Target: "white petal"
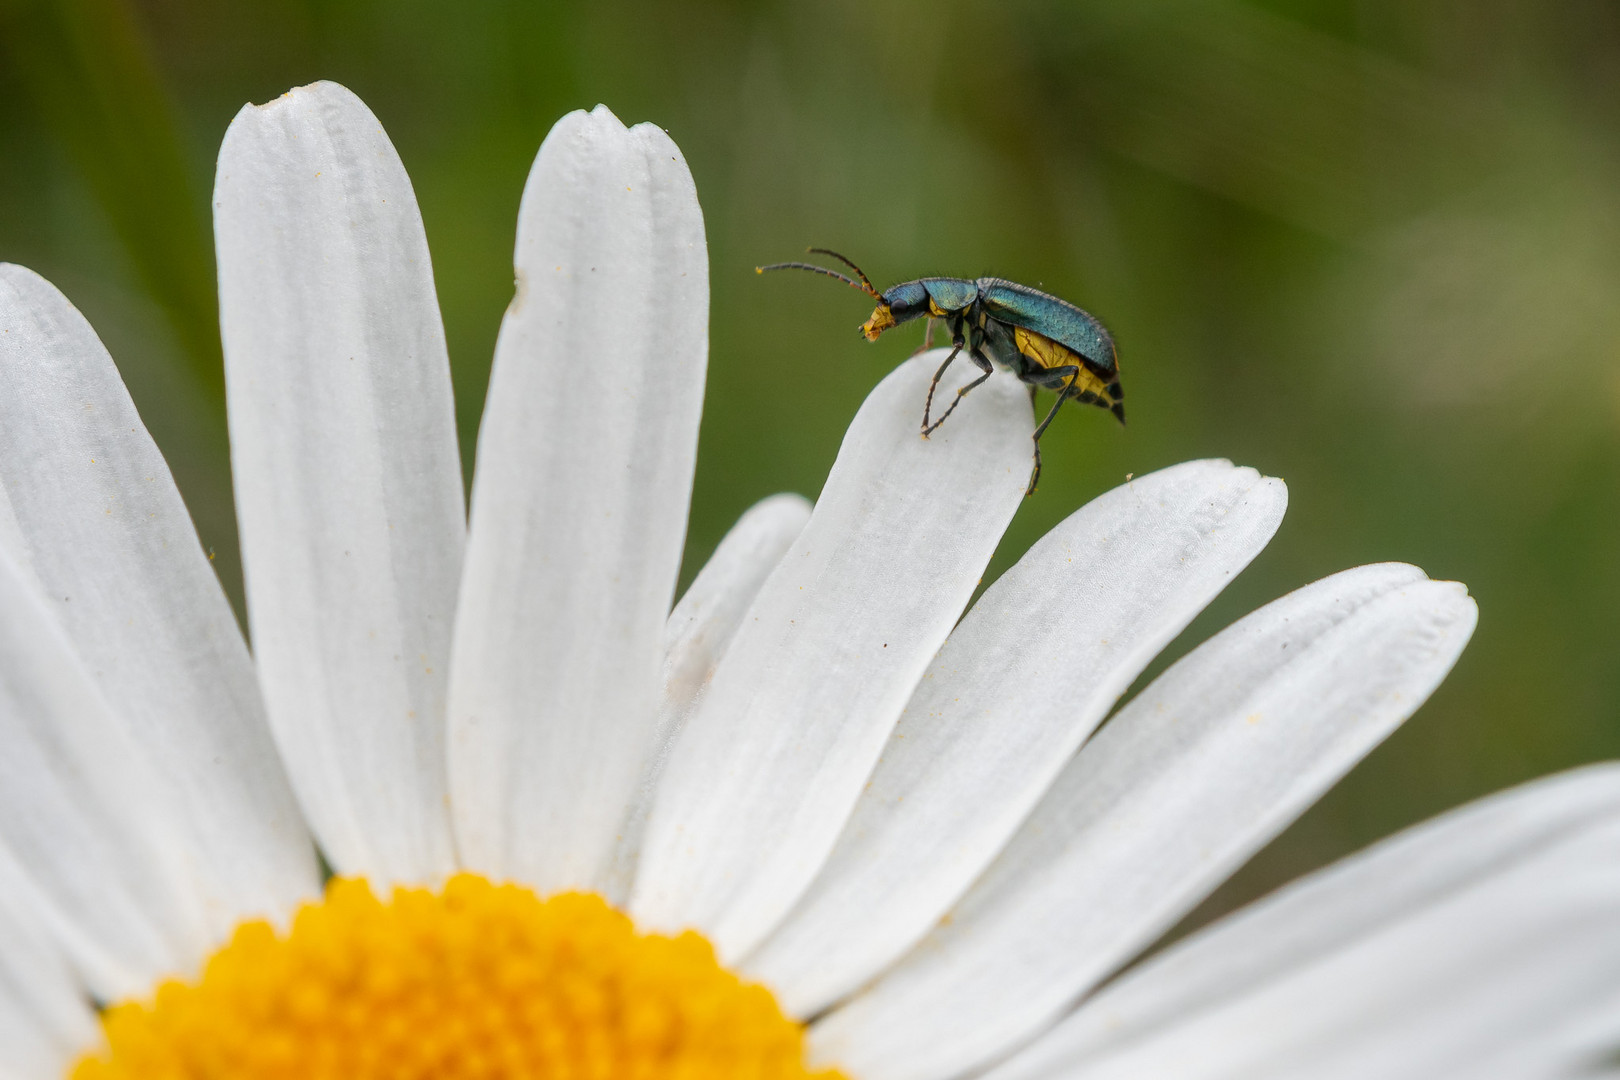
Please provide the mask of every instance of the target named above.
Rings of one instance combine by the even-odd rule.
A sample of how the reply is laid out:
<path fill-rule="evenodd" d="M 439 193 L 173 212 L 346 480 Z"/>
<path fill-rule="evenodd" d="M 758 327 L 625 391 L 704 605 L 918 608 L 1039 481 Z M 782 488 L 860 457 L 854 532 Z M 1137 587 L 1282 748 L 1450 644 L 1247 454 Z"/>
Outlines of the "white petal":
<path fill-rule="evenodd" d="M 409 179 L 379 122 L 356 96 L 334 83 L 317 83 L 237 114 L 221 147 L 215 190 L 215 218 L 234 477 L 253 645 L 272 725 L 305 810 L 333 867 L 386 882 L 432 879 L 454 869 L 446 803 L 444 731 L 450 635 L 465 529 L 448 364 L 423 227 Z"/>
<path fill-rule="evenodd" d="M 31 888 L 10 853 L 0 846 L 0 1077 L 55 1078 L 64 1075 L 75 1058 L 95 1043 L 97 1025 L 86 994 L 81 989 L 60 952 L 55 947 L 27 891 Z"/>
<path fill-rule="evenodd" d="M 1606 764 L 1553 777 L 1489 798 L 1420 825 L 1294 884 L 1172 947 L 1105 989 L 1058 1027 L 992 1074 L 998 1080 L 1031 1080 L 1038 1077 L 1340 1077 L 1416 1078 L 1585 1075 L 1580 1068 L 1620 1044 L 1620 767 Z"/>
<path fill-rule="evenodd" d="M 939 351 L 910 359 L 874 389 L 852 424 L 808 525 L 761 590 L 674 750 L 653 810 L 631 911 L 644 924 L 659 927 L 699 926 L 728 961 L 758 942 L 798 898 L 828 854 L 908 697 L 963 608 L 1020 500 L 1030 465 L 1030 410 L 1022 386 L 1004 373 L 976 391 L 930 441 L 920 440 L 917 427 L 928 383 L 943 354 Z M 940 386 L 946 396 L 978 372 L 959 364 Z"/>
<path fill-rule="evenodd" d="M 812 1016 L 899 957 L 938 921 L 1000 850 L 1080 744 L 1155 655 L 1266 545 L 1282 520 L 1287 498 L 1284 484 L 1219 460 L 1181 464 L 1119 487 L 1082 508 L 1042 539 L 982 597 L 941 649 L 909 703 L 828 864 L 785 924 L 742 965 L 746 974 L 773 986 L 789 1013 Z"/>
<path fill-rule="evenodd" d="M 1447 673 L 1473 630 L 1477 609 L 1459 585 L 1426 581 L 1414 567 L 1372 566 L 1342 573 L 1285 597 L 1233 626 L 1179 662 L 1132 701 L 1068 766 L 1004 852 L 940 926 L 866 991 L 816 1025 L 810 1038 L 817 1057 L 846 1065 L 865 1080 L 947 1077 L 992 1059 L 1056 1019 L 1071 1003 L 1161 934 L 1308 806 L 1421 704 Z"/>
<path fill-rule="evenodd" d="M 147 991 L 156 977 L 190 971 L 206 951 L 210 934 L 194 889 L 185 835 L 179 831 L 170 786 L 159 782 L 107 704 L 63 632 L 9 555 L 0 551 L 0 840 L 38 889 L 42 915 L 93 990 L 109 1000 Z"/>
<path fill-rule="evenodd" d="M 647 819 L 673 743 L 683 729 L 693 703 L 703 691 L 759 589 L 803 529 L 812 505 L 800 495 L 780 494 L 761 501 L 744 514 L 724 538 L 668 618 L 664 638 L 663 688 L 652 753 L 624 828 L 609 891 L 615 895 L 625 895 L 633 881 Z"/>
<path fill-rule="evenodd" d="M 521 878 L 543 892 L 606 886 L 621 829 L 652 749 L 661 681 L 662 639 L 683 549 L 707 358 L 708 281 L 704 228 L 690 173 L 669 136 L 647 123 L 628 130 L 604 107 L 563 117 L 542 144 L 524 191 L 516 245 L 517 291 L 501 328 L 480 436 L 470 544 L 456 631 L 451 714 L 451 785 L 459 849 L 468 866 L 497 876 Z"/>
<path fill-rule="evenodd" d="M 667 619 L 664 637 L 663 697 L 666 709 L 687 710 L 703 689 L 764 582 L 802 532 L 813 508 L 808 500 L 795 494 L 778 494 L 753 505 L 728 532 Z"/>
<path fill-rule="evenodd" d="M 116 704 L 116 720 L 147 766 L 166 783 L 180 811 L 179 827 L 197 856 L 195 871 L 215 937 L 222 938 L 244 914 L 282 916 L 319 887 L 315 856 L 270 736 L 248 651 L 163 458 L 141 422 L 111 359 L 84 318 L 50 284 L 23 267 L 0 265 L 0 544 L 35 585 L 105 700 Z"/>

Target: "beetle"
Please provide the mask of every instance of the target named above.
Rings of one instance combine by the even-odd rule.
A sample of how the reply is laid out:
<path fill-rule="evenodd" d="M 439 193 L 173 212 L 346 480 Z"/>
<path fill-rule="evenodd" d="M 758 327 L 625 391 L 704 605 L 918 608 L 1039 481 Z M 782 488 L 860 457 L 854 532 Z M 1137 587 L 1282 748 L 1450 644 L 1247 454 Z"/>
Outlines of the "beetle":
<path fill-rule="evenodd" d="M 829 249 L 811 248 L 810 253 L 832 256 L 854 271 L 858 281 L 826 268 L 803 262 L 786 262 L 756 267 L 756 273 L 785 269 L 805 270 L 833 277 L 875 299 L 878 306 L 858 330 L 868 341 L 875 341 L 886 330 L 927 316 L 923 349 L 930 348 L 936 323 L 942 320 L 951 334 L 952 348 L 930 383 L 921 427 L 924 439 L 945 422 L 965 395 L 986 381 L 998 365 L 1029 385 L 1032 401 L 1037 388 L 1057 392 L 1057 400 L 1034 432 L 1034 464 L 1026 495 L 1034 492 L 1041 470 L 1040 439 L 1066 399 L 1109 409 L 1122 425 L 1125 420 L 1115 343 L 1106 328 L 1090 313 L 1057 297 L 1005 279 L 990 277 L 974 279 L 930 277 L 899 283 L 879 293 L 861 269 L 848 258 Z M 958 355 L 964 353 L 983 373 L 959 389 L 955 398 L 938 419 L 930 421 L 932 401 L 940 380 Z"/>

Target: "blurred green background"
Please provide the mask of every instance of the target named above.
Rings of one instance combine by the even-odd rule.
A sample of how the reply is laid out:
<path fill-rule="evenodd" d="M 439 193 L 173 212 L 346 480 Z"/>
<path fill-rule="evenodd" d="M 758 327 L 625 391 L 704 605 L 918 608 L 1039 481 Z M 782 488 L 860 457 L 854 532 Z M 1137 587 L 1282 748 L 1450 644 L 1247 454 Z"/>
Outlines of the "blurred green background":
<path fill-rule="evenodd" d="M 1206 0 L 871 2 L 416 0 L 0 0 L 0 258 L 33 266 L 60 286 L 98 327 L 173 468 L 233 599 L 240 597 L 221 391 L 208 204 L 214 152 L 236 109 L 321 77 L 345 82 L 382 118 L 415 182 L 434 258 L 469 470 L 494 338 L 511 290 L 512 225 L 527 168 L 542 136 L 562 112 L 606 101 L 624 120 L 666 126 L 687 155 L 707 216 L 713 295 L 711 364 L 686 576 L 744 507 L 773 490 L 816 492 L 863 394 L 917 343 L 904 331 L 868 347 L 852 331 L 869 307 L 845 289 L 795 274 L 759 279 L 751 267 L 821 244 L 849 252 L 882 284 L 925 274 L 998 274 L 1043 287 L 1099 313 L 1118 337 L 1132 425 L 1074 407 L 1047 436 L 1044 486 L 1019 512 L 992 575 L 1076 506 L 1125 477 L 1196 456 L 1227 456 L 1289 481 L 1292 508 L 1277 540 L 1170 652 L 1173 656 L 1240 614 L 1316 577 L 1362 562 L 1402 559 L 1468 584 L 1483 613 L 1472 647 L 1432 702 L 1196 915 L 1195 922 L 1407 823 L 1525 777 L 1620 753 L 1620 6 L 1523 0 Z"/>

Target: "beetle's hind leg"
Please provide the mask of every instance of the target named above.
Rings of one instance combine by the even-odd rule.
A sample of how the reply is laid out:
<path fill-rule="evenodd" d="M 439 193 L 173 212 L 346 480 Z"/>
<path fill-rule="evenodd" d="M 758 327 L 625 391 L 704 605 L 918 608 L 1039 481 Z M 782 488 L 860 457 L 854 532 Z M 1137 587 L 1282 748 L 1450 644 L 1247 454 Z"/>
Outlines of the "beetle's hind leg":
<path fill-rule="evenodd" d="M 976 348 L 968 354 L 973 363 L 982 371 L 981 375 L 957 390 L 955 396 L 950 405 L 940 417 L 930 425 L 928 421 L 929 410 L 925 403 L 923 437 L 926 438 L 944 422 L 967 394 L 987 380 L 994 371 L 993 364 Z M 944 370 L 943 365 L 930 388 L 929 403 L 931 403 L 933 392 Z M 953 349 L 952 357 L 959 350 Z"/>
<path fill-rule="evenodd" d="M 1033 465 L 1031 477 L 1026 492 L 1026 498 L 1034 494 L 1042 469 L 1042 458 L 1039 444 L 1042 436 L 1052 422 L 1064 401 L 1070 396 L 1074 383 L 1079 376 L 1081 369 L 1074 364 L 1063 367 L 1051 369 L 1044 373 L 1046 383 L 1062 379 L 1060 386 L 1054 388 L 1058 397 L 1046 416 L 1033 433 Z M 1034 384 L 1031 388 L 1032 403 L 1034 395 Z"/>

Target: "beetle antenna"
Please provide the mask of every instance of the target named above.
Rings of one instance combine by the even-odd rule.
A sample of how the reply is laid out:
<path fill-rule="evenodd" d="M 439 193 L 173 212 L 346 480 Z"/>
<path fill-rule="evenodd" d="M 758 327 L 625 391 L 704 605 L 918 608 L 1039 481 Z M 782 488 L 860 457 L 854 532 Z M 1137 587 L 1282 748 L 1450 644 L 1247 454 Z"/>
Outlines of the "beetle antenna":
<path fill-rule="evenodd" d="M 798 269 L 818 273 L 838 280 L 877 299 L 881 299 L 880 295 L 867 283 L 858 282 L 838 272 L 818 266 L 801 262 L 786 262 L 756 267 L 756 273 L 785 269 Z"/>
<path fill-rule="evenodd" d="M 851 260 L 839 253 L 829 249 L 819 248 L 809 248 L 808 253 L 826 254 L 840 261 L 853 270 L 865 286 L 865 290 L 875 298 L 879 295 L 864 272 Z"/>

